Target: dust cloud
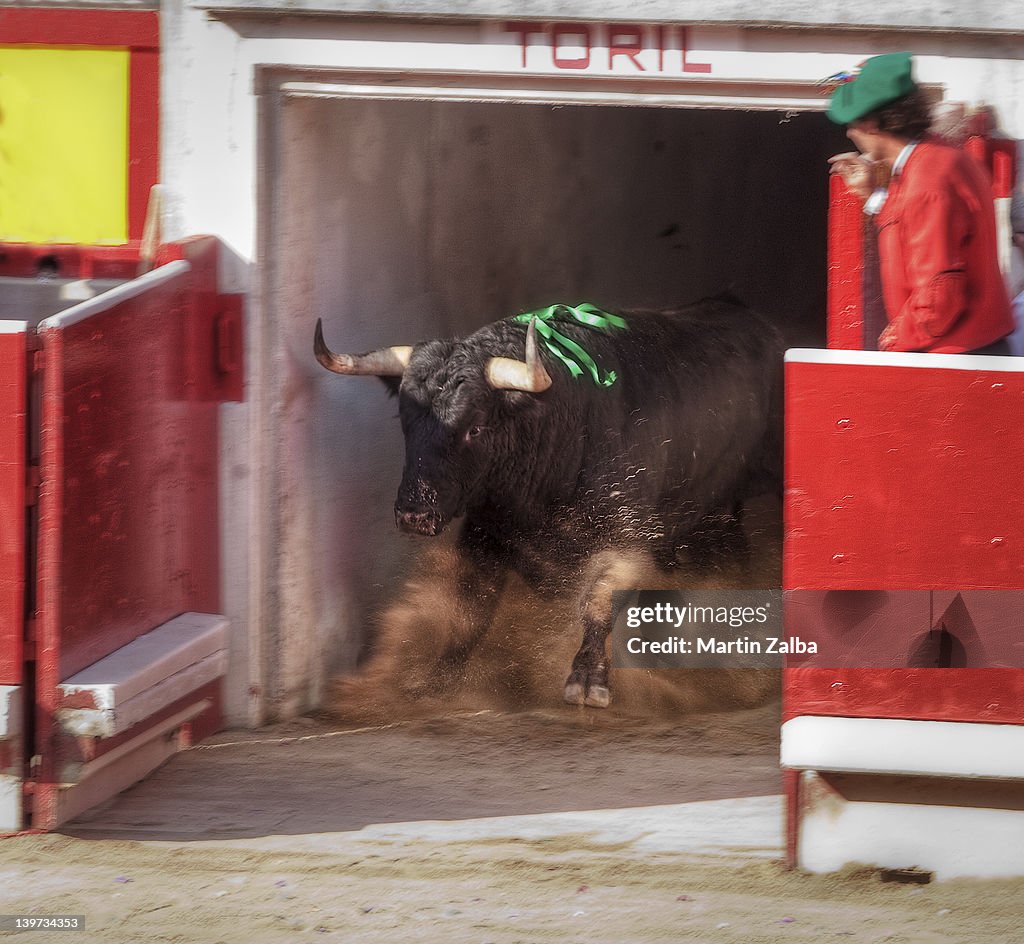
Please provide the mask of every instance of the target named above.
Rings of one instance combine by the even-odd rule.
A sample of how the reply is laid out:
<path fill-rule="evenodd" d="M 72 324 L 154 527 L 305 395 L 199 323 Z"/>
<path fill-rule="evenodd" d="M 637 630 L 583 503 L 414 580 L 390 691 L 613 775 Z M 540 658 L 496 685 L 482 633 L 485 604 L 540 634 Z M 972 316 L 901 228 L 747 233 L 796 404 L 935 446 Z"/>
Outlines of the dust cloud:
<path fill-rule="evenodd" d="M 450 547 L 431 546 L 422 554 L 396 600 L 381 611 L 374 627 L 372 653 L 356 674 L 334 680 L 326 702 L 325 716 L 342 722 L 371 723 L 442 716 L 450 713 L 480 710 L 515 712 L 535 710 L 602 711 L 562 705 L 562 691 L 581 637 L 578 600 L 572 591 L 554 598 L 538 596 L 513 574 L 508 580 L 492 624 L 464 663 L 452 665 L 443 657 L 453 643 L 471 637 L 470 618 L 455 605 L 453 590 L 465 565 Z M 612 670 L 610 717 L 672 719 L 688 713 L 755 708 L 778 698 L 780 680 L 778 671 L 746 669 Z M 765 499 L 749 508 L 744 525 L 751 545 L 750 558 L 726 563 L 711 573 L 700 573 L 684 564 L 667 574 L 643 556 L 628 562 L 629 581 L 616 589 L 767 589 L 781 586 L 781 517 L 777 501 Z"/>

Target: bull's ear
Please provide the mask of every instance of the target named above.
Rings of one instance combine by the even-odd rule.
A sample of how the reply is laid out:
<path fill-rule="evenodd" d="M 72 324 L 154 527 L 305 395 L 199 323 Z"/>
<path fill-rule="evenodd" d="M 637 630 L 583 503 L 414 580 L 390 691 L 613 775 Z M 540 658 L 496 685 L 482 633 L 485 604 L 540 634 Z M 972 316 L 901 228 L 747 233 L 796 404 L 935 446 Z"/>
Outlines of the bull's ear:
<path fill-rule="evenodd" d="M 402 376 L 385 376 L 381 375 L 380 379 L 386 387 L 388 391 L 389 397 L 397 397 L 402 380 Z"/>

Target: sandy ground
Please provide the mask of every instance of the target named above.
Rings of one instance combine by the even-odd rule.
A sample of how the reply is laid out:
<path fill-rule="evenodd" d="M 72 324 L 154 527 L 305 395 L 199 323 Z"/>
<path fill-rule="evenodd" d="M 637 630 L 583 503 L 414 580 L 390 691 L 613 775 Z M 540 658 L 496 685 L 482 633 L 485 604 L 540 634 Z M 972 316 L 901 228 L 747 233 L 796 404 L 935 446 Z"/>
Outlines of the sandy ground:
<path fill-rule="evenodd" d="M 578 640 L 572 600 L 550 605 L 513 586 L 485 639 L 457 671 L 437 661 L 446 641 L 465 629 L 451 615 L 443 585 L 452 564 L 442 553 L 427 558 L 383 616 L 375 653 L 359 677 L 336 685 L 327 703 L 331 714 L 249 732 L 227 732 L 181 753 L 144 782 L 54 834 L 0 840 L 0 913 L 85 914 L 87 933 L 21 933 L 21 941 L 184 942 L 247 944 L 312 941 L 462 944 L 701 942 L 752 944 L 771 941 L 946 944 L 1024 944 L 1024 882 L 953 882 L 927 886 L 884 884 L 868 869 L 819 878 L 784 870 L 778 743 L 778 674 L 733 672 L 618 673 L 608 711 L 565 706 L 561 689 Z M 778 525 L 755 530 L 755 568 L 710 576 L 704 586 L 778 586 Z"/>
<path fill-rule="evenodd" d="M 781 805 L 777 764 L 777 704 L 753 711 L 695 716 L 680 724 L 646 722 L 568 708 L 513 715 L 486 712 L 359 731 L 321 722 L 284 724 L 255 732 L 227 732 L 179 755 L 148 780 L 57 834 L 4 840 L 0 845 L 0 912 L 85 914 L 87 934 L 22 932 L 22 941 L 193 942 L 263 944 L 298 941 L 532 944 L 549 941 L 614 942 L 698 941 L 755 943 L 765 941 L 1008 944 L 1024 941 L 1024 884 L 1017 882 L 952 882 L 924 887 L 884 884 L 869 870 L 823 878 L 788 872 L 782 867 Z"/>

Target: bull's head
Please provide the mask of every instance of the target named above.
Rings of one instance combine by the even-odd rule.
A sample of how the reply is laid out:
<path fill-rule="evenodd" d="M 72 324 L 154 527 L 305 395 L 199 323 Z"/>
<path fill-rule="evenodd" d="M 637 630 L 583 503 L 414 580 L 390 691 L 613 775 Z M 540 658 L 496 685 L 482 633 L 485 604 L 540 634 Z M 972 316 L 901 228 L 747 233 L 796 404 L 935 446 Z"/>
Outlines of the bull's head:
<path fill-rule="evenodd" d="M 524 361 L 501 356 L 481 357 L 464 342 L 432 341 L 412 347 L 393 347 L 361 355 L 334 354 L 325 344 L 320 319 L 315 330 L 314 352 L 321 365 L 336 373 L 380 376 L 399 397 L 399 409 L 406 448 L 405 466 L 395 505 L 396 522 L 404 530 L 423 535 L 437 535 L 480 493 L 487 472 L 502 450 L 494 448 L 508 433 L 500 420 L 508 403 L 499 400 L 496 391 L 514 391 L 537 395 L 550 387 L 552 382 L 538 354 L 535 324 L 532 320 L 527 330 Z"/>

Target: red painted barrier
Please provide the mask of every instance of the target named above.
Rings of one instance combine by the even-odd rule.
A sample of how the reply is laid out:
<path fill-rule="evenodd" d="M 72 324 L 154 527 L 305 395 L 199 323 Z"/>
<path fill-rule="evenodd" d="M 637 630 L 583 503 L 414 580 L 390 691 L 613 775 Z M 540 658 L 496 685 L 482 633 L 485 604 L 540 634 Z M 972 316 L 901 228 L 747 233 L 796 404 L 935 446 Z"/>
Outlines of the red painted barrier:
<path fill-rule="evenodd" d="M 1011 359 L 968 359 L 993 370 L 942 369 L 944 355 L 865 355 L 862 363 L 809 363 L 791 360 L 787 365 L 786 434 L 787 528 L 784 561 L 785 586 L 794 589 L 1014 589 L 1024 587 L 1024 489 L 1019 488 L 1016 457 L 1024 451 L 1024 371 L 998 369 L 1022 363 Z M 897 363 L 918 363 L 912 369 Z"/>
<path fill-rule="evenodd" d="M 196 399 L 223 402 L 242 401 L 244 384 L 242 317 L 244 296 L 236 294 L 223 294 L 217 289 L 221 247 L 217 239 L 209 236 L 197 236 L 163 246 L 158 254 L 157 263 L 162 264 L 178 259 L 187 261 L 192 269 L 190 300 L 195 315 L 188 322 L 183 360 L 191 396 Z"/>
<path fill-rule="evenodd" d="M 982 135 L 977 135 L 969 138 L 964 146 L 968 152 L 986 167 L 992 179 L 992 194 L 995 199 L 1011 197 L 1016 181 L 1017 140 L 1009 138 L 995 138 Z"/>
<path fill-rule="evenodd" d="M 1019 595 L 983 591 L 1024 589 L 1024 493 L 1016 483 L 1017 457 L 1024 449 L 1024 362 L 1016 359 L 866 352 L 798 352 L 789 353 L 786 368 L 786 482 L 783 578 L 785 589 L 806 591 L 899 590 L 925 593 L 897 595 L 870 626 L 907 648 L 961 594 L 976 638 L 982 641 L 1006 620 L 1023 621 L 1024 613 L 999 611 Z M 1012 724 L 1024 724 L 1024 668 L 810 668 L 788 667 L 783 676 L 783 723 L 802 715 Z M 795 866 L 802 810 L 795 771 L 787 781 L 787 862 Z"/>
<path fill-rule="evenodd" d="M 830 177 L 830 198 L 828 228 L 828 292 L 827 296 L 828 348 L 858 350 L 863 348 L 863 239 L 864 217 L 860 202 L 838 174 Z"/>
<path fill-rule="evenodd" d="M 0 276 L 23 278 L 34 278 L 44 273 L 69 278 L 132 279 L 137 275 L 139 264 L 139 240 L 121 246 L 97 247 L 57 244 L 0 243 Z"/>
<path fill-rule="evenodd" d="M 1024 724 L 1024 670 L 1013 668 L 962 669 L 813 669 L 790 668 L 786 670 L 782 722 L 801 715 L 873 718 L 888 718 L 1010 724 Z"/>
<path fill-rule="evenodd" d="M 193 400 L 184 352 L 191 327 L 188 268 L 180 264 L 159 270 L 147 291 L 69 323 L 61 315 L 40 325 L 44 365 L 40 573 L 43 646 L 58 649 L 61 680 L 99 659 L 182 611 L 217 612 L 216 469 L 217 440 L 216 405 Z"/>
<path fill-rule="evenodd" d="M 175 697 L 114 736 L 78 738 L 60 730 L 61 682 L 184 612 L 219 612 L 218 415 L 220 403 L 243 395 L 242 298 L 219 292 L 220 243 L 211 237 L 196 237 L 158 249 L 159 268 L 138 279 L 136 248 L 0 246 L 0 273 L 34 275 L 47 255 L 54 257 L 63 275 L 100 277 L 103 266 L 131 280 L 30 326 L 19 322 L 0 322 L 0 686 L 24 685 L 35 713 L 25 726 L 29 737 L 0 744 L 0 761 L 5 769 L 25 770 L 24 795 L 32 826 L 49 830 L 75 811 L 106 798 L 103 773 L 73 787 L 62 782 L 68 771 L 121 764 L 112 784 L 137 770 L 135 750 L 155 757 L 149 742 L 163 736 L 156 726 L 179 721 L 200 738 L 221 724 L 221 683 L 200 672 L 194 689 L 171 687 Z"/>
<path fill-rule="evenodd" d="M 0 452 L 0 685 L 18 685 L 22 682 L 25 606 L 26 504 L 26 377 L 28 366 L 25 326 L 3 321 L 0 325 Z"/>
<path fill-rule="evenodd" d="M 213 396 L 221 377 L 208 346 L 197 351 L 195 337 L 215 335 L 216 265 L 192 268 L 180 259 L 40 324 L 43 382 L 37 627 L 39 640 L 36 673 L 36 752 L 43 759 L 33 793 L 33 825 L 51 829 L 58 821 L 59 771 L 75 760 L 80 746 L 58 732 L 54 715 L 60 705 L 57 684 L 177 615 L 189 611 L 216 613 L 219 609 L 219 537 L 217 504 L 218 402 Z M 116 737 L 93 747 L 97 757 L 118 746 Z M 204 731 L 215 725 L 206 715 L 197 721 Z M 214 698 L 214 714 L 219 718 L 219 698 Z"/>

